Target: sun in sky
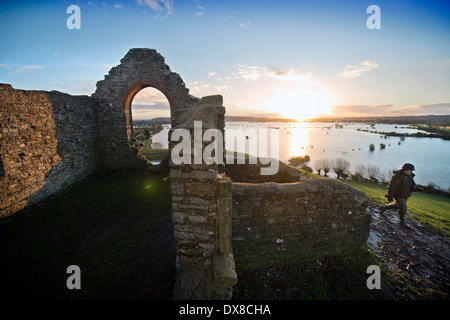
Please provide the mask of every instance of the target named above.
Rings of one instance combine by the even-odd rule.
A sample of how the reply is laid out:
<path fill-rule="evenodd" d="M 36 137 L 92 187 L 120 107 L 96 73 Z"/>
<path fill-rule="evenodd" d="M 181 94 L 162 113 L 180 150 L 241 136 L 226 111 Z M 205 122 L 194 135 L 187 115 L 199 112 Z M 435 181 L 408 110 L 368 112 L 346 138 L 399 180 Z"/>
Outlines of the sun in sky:
<path fill-rule="evenodd" d="M 304 120 L 316 117 L 320 115 L 327 114 L 330 112 L 331 105 L 331 101 L 327 94 L 324 93 L 317 90 L 307 88 L 283 93 L 274 97 L 270 104 L 270 109 L 274 112 L 279 112 L 283 117 L 298 120 Z"/>

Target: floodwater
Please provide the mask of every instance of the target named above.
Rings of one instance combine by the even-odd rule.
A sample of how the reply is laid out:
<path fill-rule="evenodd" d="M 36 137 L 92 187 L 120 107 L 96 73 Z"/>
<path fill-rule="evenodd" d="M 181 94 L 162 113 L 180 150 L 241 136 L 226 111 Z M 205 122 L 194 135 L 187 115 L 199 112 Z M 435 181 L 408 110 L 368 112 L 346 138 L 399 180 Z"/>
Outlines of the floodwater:
<path fill-rule="evenodd" d="M 252 143 L 257 147 L 257 153 L 267 154 L 282 161 L 286 162 L 290 157 L 300 155 L 309 155 L 311 159 L 307 164 L 314 169 L 314 163 L 320 159 L 328 159 L 345 158 L 351 163 L 350 172 L 354 172 L 358 165 L 375 165 L 380 167 L 380 172 L 384 179 L 389 179 L 394 169 L 399 169 L 406 161 L 415 165 L 416 183 L 424 185 L 432 183 L 439 187 L 446 189 L 450 187 L 450 169 L 448 165 L 450 161 L 450 141 L 437 138 L 425 138 L 405 137 L 403 142 L 400 137 L 385 137 L 381 134 L 359 131 L 364 130 L 383 132 L 414 133 L 420 131 L 403 125 L 379 124 L 372 126 L 360 123 L 337 123 L 303 122 L 299 123 L 263 122 L 226 122 L 226 137 L 229 130 L 242 129 L 247 145 L 245 152 L 255 155 L 248 146 Z M 153 141 L 162 143 L 165 149 L 168 145 L 167 138 L 170 127 L 166 125 L 164 130 L 153 137 Z M 232 151 L 242 151 L 237 149 L 237 142 L 233 143 L 232 139 L 225 139 L 225 149 Z M 278 131 L 277 148 L 273 148 L 270 139 L 270 130 Z M 375 145 L 375 150 L 369 151 L 369 144 Z M 265 131 L 268 132 L 267 137 L 259 134 Z M 386 148 L 380 148 L 380 144 L 384 144 Z M 333 177 L 333 171 L 328 176 Z"/>

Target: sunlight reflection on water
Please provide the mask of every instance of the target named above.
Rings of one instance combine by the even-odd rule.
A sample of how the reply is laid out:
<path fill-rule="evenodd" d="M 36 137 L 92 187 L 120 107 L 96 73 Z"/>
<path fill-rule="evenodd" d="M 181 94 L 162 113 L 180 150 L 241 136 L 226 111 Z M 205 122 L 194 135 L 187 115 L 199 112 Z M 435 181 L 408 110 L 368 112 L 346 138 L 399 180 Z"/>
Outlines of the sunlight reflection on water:
<path fill-rule="evenodd" d="M 359 131 L 357 129 L 384 132 L 390 132 L 413 133 L 419 131 L 403 125 L 376 124 L 374 128 L 367 124 L 354 123 L 342 124 L 342 128 L 334 123 L 303 122 L 299 123 L 261 122 L 226 122 L 225 130 L 240 128 L 244 130 L 253 129 L 257 131 L 261 129 L 279 129 L 279 153 L 277 158 L 285 162 L 292 156 L 309 155 L 312 160 L 307 164 L 314 169 L 314 163 L 320 159 L 333 159 L 341 157 L 350 161 L 351 165 L 350 171 L 353 172 L 358 165 L 376 165 L 380 167 L 382 174 L 386 177 L 391 177 L 393 169 L 399 169 L 404 163 L 409 162 L 414 164 L 416 168 L 416 182 L 423 185 L 433 182 L 438 186 L 446 189 L 450 187 L 450 171 L 447 167 L 450 159 L 450 141 L 443 140 L 438 138 L 420 138 L 406 137 L 404 141 L 394 136 L 385 138 L 381 134 Z M 165 149 L 168 145 L 167 137 L 170 126 L 166 126 L 164 130 L 153 137 L 153 141 L 162 143 Z M 232 151 L 236 151 L 229 141 L 225 141 L 225 148 Z M 375 151 L 369 151 L 369 144 L 374 144 Z M 380 144 L 385 144 L 385 149 L 380 149 Z M 266 146 L 270 151 L 270 140 Z M 334 177 L 331 172 L 330 176 Z"/>

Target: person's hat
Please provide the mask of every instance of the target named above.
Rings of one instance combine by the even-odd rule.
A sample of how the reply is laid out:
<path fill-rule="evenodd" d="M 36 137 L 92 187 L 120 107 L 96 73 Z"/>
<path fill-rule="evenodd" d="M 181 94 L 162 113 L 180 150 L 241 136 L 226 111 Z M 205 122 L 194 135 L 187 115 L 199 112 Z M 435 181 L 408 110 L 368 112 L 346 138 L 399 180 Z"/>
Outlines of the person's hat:
<path fill-rule="evenodd" d="M 414 165 L 413 165 L 409 163 L 405 163 L 402 168 L 402 170 L 415 170 L 415 169 Z"/>

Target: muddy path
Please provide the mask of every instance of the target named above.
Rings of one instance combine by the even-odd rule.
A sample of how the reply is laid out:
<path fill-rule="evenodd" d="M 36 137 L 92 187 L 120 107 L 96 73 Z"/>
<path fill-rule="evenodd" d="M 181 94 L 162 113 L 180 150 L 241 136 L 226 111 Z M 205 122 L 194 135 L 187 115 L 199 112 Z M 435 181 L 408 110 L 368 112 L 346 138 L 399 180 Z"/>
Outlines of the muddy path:
<path fill-rule="evenodd" d="M 380 214 L 378 202 L 369 206 L 372 217 L 370 236 L 368 240 L 369 247 L 379 258 L 386 267 L 386 271 L 392 278 L 390 285 L 396 296 L 401 299 L 449 299 L 450 289 L 450 257 L 449 238 L 444 235 L 408 216 L 406 220 L 407 228 L 402 227 L 397 224 L 398 220 L 397 212 L 393 210 Z"/>

